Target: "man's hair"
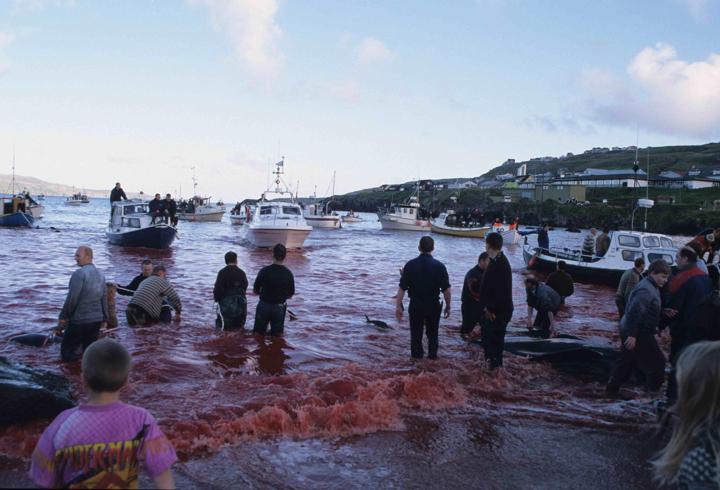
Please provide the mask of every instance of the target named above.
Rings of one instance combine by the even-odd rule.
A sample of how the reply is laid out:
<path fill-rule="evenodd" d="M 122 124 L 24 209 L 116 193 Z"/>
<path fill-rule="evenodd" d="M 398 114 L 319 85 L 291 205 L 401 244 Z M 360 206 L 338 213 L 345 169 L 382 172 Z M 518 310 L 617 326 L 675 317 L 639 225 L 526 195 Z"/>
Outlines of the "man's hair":
<path fill-rule="evenodd" d="M 493 232 L 486 235 L 485 240 L 487 245 L 494 250 L 501 250 L 503 245 L 503 239 L 501 233 Z"/>
<path fill-rule="evenodd" d="M 152 270 L 153 275 L 158 275 L 158 273 L 162 272 L 166 272 L 166 268 L 162 265 L 157 265 L 153 267 L 153 272 Z"/>
<path fill-rule="evenodd" d="M 603 233 L 608 234 L 610 232 L 610 228 L 608 226 L 604 226 L 603 229 Z"/>
<path fill-rule="evenodd" d="M 644 267 L 645 265 L 645 260 L 643 257 L 639 257 L 635 259 L 634 264 L 635 267 L 640 267 L 640 266 Z"/>
<path fill-rule="evenodd" d="M 114 185 L 119 186 L 120 184 L 120 182 L 116 182 L 116 184 Z"/>
<path fill-rule="evenodd" d="M 566 267 L 566 262 L 563 260 L 561 260 L 557 262 L 557 269 L 563 271 L 564 271 Z"/>
<path fill-rule="evenodd" d="M 108 338 L 104 338 L 94 342 L 85 350 L 82 360 L 82 374 L 88 388 L 94 392 L 115 392 L 121 389 L 126 383 L 130 369 L 131 357 L 127 350 L 117 341 Z"/>
<path fill-rule="evenodd" d="M 273 255 L 274 259 L 281 262 L 285 259 L 287 251 L 285 246 L 281 244 L 277 243 L 273 248 Z"/>
<path fill-rule="evenodd" d="M 530 286 L 534 287 L 538 286 L 539 282 L 536 278 L 532 276 L 527 276 L 524 281 L 526 285 L 526 286 Z"/>
<path fill-rule="evenodd" d="M 156 197 L 161 196 L 161 194 L 160 193 L 156 193 L 155 196 Z"/>
<path fill-rule="evenodd" d="M 688 262 L 693 263 L 697 261 L 698 259 L 698 254 L 691 248 L 687 246 L 680 248 L 678 255 L 688 260 Z"/>
<path fill-rule="evenodd" d="M 648 269 L 648 274 L 670 274 L 671 270 L 670 265 L 662 259 L 654 260 L 650 265 Z"/>
<path fill-rule="evenodd" d="M 81 250 L 87 255 L 88 255 L 91 260 L 93 257 L 93 251 L 91 247 L 84 245 L 82 245 L 78 248 Z"/>
<path fill-rule="evenodd" d="M 419 244 L 419 248 L 421 252 L 425 253 L 429 253 L 433 251 L 434 249 L 434 241 L 432 237 L 428 236 L 424 236 L 420 239 Z"/>
<path fill-rule="evenodd" d="M 478 260 L 478 262 L 480 262 L 484 260 L 489 259 L 489 255 L 487 252 L 483 252 L 479 255 Z"/>
<path fill-rule="evenodd" d="M 230 251 L 225 254 L 224 259 L 226 264 L 238 263 L 237 262 L 237 255 L 234 251 Z"/>
<path fill-rule="evenodd" d="M 699 242 L 693 241 L 689 242 L 686 246 L 691 248 L 696 253 L 698 258 L 700 258 L 704 255 L 704 251 L 702 245 L 701 246 Z"/>
<path fill-rule="evenodd" d="M 152 265 L 152 261 L 150 259 L 146 259 L 142 261 L 141 265 L 143 266 L 148 265 Z"/>

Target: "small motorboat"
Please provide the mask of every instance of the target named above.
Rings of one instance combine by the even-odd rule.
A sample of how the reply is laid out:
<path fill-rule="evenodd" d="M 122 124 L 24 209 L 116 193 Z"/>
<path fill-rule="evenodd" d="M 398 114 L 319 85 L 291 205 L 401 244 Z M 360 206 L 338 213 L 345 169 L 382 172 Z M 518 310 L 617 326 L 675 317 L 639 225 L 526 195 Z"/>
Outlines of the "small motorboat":
<path fill-rule="evenodd" d="M 40 201 L 44 201 L 46 197 L 44 194 L 39 194 L 37 198 L 39 202 Z"/>
<path fill-rule="evenodd" d="M 498 233 L 503 237 L 503 243 L 508 245 L 517 243 L 519 241 L 518 226 L 517 220 L 516 222 L 509 224 L 498 222 L 493 223 L 490 231 Z"/>
<path fill-rule="evenodd" d="M 141 247 L 159 249 L 169 248 L 177 235 L 177 230 L 172 224 L 162 221 L 153 222 L 148 203 L 140 200 L 127 200 L 125 201 L 117 201 L 112 203 L 112 216 L 106 232 L 110 244 L 128 247 Z"/>
<path fill-rule="evenodd" d="M 232 225 L 240 226 L 247 222 L 251 217 L 254 212 L 255 205 L 249 203 L 254 201 L 246 200 L 241 203 L 237 203 L 233 209 L 231 209 L 229 218 Z"/>
<path fill-rule="evenodd" d="M 484 238 L 486 234 L 490 232 L 491 228 L 487 226 L 477 226 L 471 223 L 465 226 L 458 219 L 454 211 L 450 210 L 441 214 L 437 219 L 432 221 L 431 226 L 432 232 L 440 234 L 462 237 L 475 238 Z"/>
<path fill-rule="evenodd" d="M 324 205 L 320 203 L 307 205 L 304 211 L 304 216 L 307 223 L 314 228 L 335 229 L 341 228 L 341 218 L 336 213 L 329 210 L 328 203 Z"/>
<path fill-rule="evenodd" d="M 78 206 L 83 204 L 87 204 L 90 202 L 88 196 L 84 194 L 76 193 L 71 196 L 67 197 L 64 203 L 65 205 Z"/>
<path fill-rule="evenodd" d="M 383 230 L 422 231 L 430 231 L 432 226 L 429 220 L 429 213 L 420 206 L 418 193 L 410 197 L 406 204 L 392 205 L 387 208 L 381 208 L 377 213 Z"/>
<path fill-rule="evenodd" d="M 183 200 L 179 203 L 177 216 L 179 220 L 198 222 L 220 222 L 225 212 L 225 207 L 223 203 L 215 204 L 210 203 L 210 197 L 202 197 L 197 195 L 187 200 Z"/>
<path fill-rule="evenodd" d="M 345 223 L 356 223 L 364 221 L 362 217 L 350 210 L 346 214 L 341 217 L 342 222 Z"/>
<path fill-rule="evenodd" d="M 0 203 L 2 207 L 0 210 L 0 226 L 7 227 L 33 227 L 35 219 L 29 211 L 29 203 L 26 199 L 16 196 L 8 198 L 0 198 Z"/>

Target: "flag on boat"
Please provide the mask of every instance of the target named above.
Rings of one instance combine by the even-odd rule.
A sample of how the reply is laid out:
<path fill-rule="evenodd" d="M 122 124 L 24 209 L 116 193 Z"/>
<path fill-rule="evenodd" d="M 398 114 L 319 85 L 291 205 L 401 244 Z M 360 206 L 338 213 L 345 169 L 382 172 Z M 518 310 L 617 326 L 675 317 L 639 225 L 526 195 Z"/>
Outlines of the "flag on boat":
<path fill-rule="evenodd" d="M 276 166 L 283 167 L 284 165 L 284 160 L 282 160 L 278 162 L 277 161 Z"/>

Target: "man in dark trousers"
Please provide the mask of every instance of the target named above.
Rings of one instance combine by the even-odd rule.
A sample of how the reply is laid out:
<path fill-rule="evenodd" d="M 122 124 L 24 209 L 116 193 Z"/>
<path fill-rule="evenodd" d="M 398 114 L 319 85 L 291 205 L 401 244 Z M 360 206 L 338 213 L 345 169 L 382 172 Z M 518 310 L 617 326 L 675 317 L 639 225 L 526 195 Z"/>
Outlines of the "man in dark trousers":
<path fill-rule="evenodd" d="M 117 291 L 120 295 L 127 296 L 133 296 L 134 292 L 138 289 L 139 285 L 147 278 L 151 276 L 153 269 L 153 265 L 151 260 L 147 259 L 142 261 L 141 268 L 141 273 L 137 276 L 126 286 L 117 286 Z"/>
<path fill-rule="evenodd" d="M 117 182 L 112 190 L 111 189 L 110 197 L 111 207 L 114 202 L 128 199 L 126 195 L 119 182 Z"/>
<path fill-rule="evenodd" d="M 658 327 L 661 313 L 661 306 L 660 289 L 666 284 L 670 271 L 670 267 L 663 259 L 652 262 L 648 270 L 648 276 L 640 281 L 630 294 L 625 313 L 620 322 L 620 335 L 622 344 L 620 356 L 614 368 L 606 389 L 606 393 L 611 396 L 615 396 L 624 382 L 629 379 L 636 366 L 645 374 L 647 390 L 651 392 L 657 392 L 662 386 L 664 374 L 665 358 L 656 341 L 655 334 Z"/>
<path fill-rule="evenodd" d="M 237 253 L 230 251 L 225 254 L 225 259 L 226 267 L 220 270 L 218 273 L 213 292 L 214 300 L 219 304 L 219 312 L 216 322 L 216 326 L 225 330 L 242 329 L 245 325 L 247 313 L 247 305 L 246 292 L 248 285 L 248 281 L 245 272 L 237 266 Z"/>
<path fill-rule="evenodd" d="M 541 338 L 546 339 L 550 337 L 553 331 L 554 318 L 561 305 L 562 300 L 560 295 L 552 288 L 546 284 L 540 283 L 535 277 L 526 277 L 525 284 L 527 296 L 527 328 L 533 334 L 533 326 Z M 534 322 L 532 314 L 534 309 L 537 311 Z"/>
<path fill-rule="evenodd" d="M 670 350 L 670 357 L 671 369 L 668 377 L 667 396 L 669 402 L 673 402 L 677 395 L 677 387 L 675 377 L 675 364 L 682 351 L 693 342 L 693 331 L 696 327 L 701 304 L 710 293 L 712 289 L 711 281 L 706 273 L 697 266 L 698 256 L 692 248 L 686 246 L 680 249 L 676 256 L 678 271 L 670 280 L 666 291 L 667 300 L 664 305 L 663 314 L 669 325 L 671 339 Z"/>
<path fill-rule="evenodd" d="M 546 284 L 559 294 L 561 298 L 561 303 L 564 304 L 566 298 L 574 294 L 574 282 L 572 276 L 565 271 L 566 265 L 566 261 L 561 260 L 556 263 L 556 271 L 550 274 L 546 280 Z"/>
<path fill-rule="evenodd" d="M 163 207 L 164 215 L 168 221 L 172 226 L 176 226 L 178 221 L 177 215 L 177 205 L 176 200 L 172 199 L 171 194 L 167 193 L 165 198 Z"/>
<path fill-rule="evenodd" d="M 538 244 L 541 253 L 547 253 L 549 250 L 549 227 L 548 223 L 543 223 L 542 228 L 538 232 Z"/>
<path fill-rule="evenodd" d="M 490 258 L 490 262 L 485 273 L 480 293 L 481 308 L 484 312 L 481 328 L 481 339 L 486 359 L 491 370 L 502 367 L 503 361 L 504 339 L 507 326 L 512 316 L 514 307 L 512 297 L 512 271 L 508 260 L 502 251 L 503 239 L 501 234 L 493 232 L 486 236 L 486 250 Z"/>
<path fill-rule="evenodd" d="M 442 306 L 438 299 L 438 295 L 442 291 L 445 302 L 444 318 L 449 317 L 451 306 L 451 289 L 446 268 L 442 263 L 432 257 L 432 253 L 434 249 L 434 241 L 430 236 L 425 236 L 420 239 L 418 248 L 420 255 L 406 263 L 403 269 L 396 298 L 396 318 L 401 321 L 403 309 L 402 303 L 406 290 L 410 296 L 409 313 L 411 336 L 411 357 L 419 359 L 424 356 L 422 341 L 424 329 L 428 340 L 428 358 L 437 359 L 439 322 Z"/>
<path fill-rule="evenodd" d="M 480 308 L 480 289 L 482 285 L 483 276 L 490 260 L 487 252 L 483 252 L 479 257 L 476 265 L 466 273 L 461 296 L 461 307 L 462 319 L 461 334 L 468 335 L 481 321 L 483 312 Z"/>
<path fill-rule="evenodd" d="M 270 323 L 270 335 L 283 335 L 287 300 L 294 295 L 295 291 L 294 277 L 291 271 L 283 265 L 286 255 L 286 249 L 284 245 L 278 243 L 273 249 L 273 256 L 274 260 L 272 264 L 261 269 L 256 278 L 253 288 L 253 292 L 260 295 L 260 299 L 257 305 L 253 332 L 259 334 L 266 334 L 268 325 Z"/>
<path fill-rule="evenodd" d="M 164 203 L 159 193 L 156 193 L 153 200 L 148 203 L 149 214 L 151 215 L 152 219 L 151 223 L 155 223 L 158 217 L 162 216 L 163 211 L 164 207 Z"/>

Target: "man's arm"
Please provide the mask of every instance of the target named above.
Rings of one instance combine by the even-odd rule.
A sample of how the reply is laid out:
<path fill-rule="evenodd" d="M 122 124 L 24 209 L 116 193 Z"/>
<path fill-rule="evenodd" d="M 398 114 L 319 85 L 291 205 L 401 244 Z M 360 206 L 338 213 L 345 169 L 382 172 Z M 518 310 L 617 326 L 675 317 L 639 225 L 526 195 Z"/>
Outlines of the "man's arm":
<path fill-rule="evenodd" d="M 64 305 L 59 316 L 60 320 L 67 320 L 71 318 L 77 306 L 84 282 L 84 274 L 82 273 L 82 269 L 78 269 L 71 277 L 69 284 L 69 288 Z"/>
<path fill-rule="evenodd" d="M 443 293 L 445 304 L 444 318 L 448 318 L 450 314 L 451 308 L 451 287 L 447 287 L 443 292 Z"/>
<path fill-rule="evenodd" d="M 180 315 L 182 307 L 181 300 L 172 286 L 169 286 L 164 293 L 167 299 L 169 304 L 176 310 L 176 315 Z"/>
<path fill-rule="evenodd" d="M 288 298 L 291 298 L 295 293 L 295 286 L 294 277 L 291 271 L 289 275 L 290 276 Z"/>
<path fill-rule="evenodd" d="M 219 302 L 221 298 L 223 291 L 224 293 L 221 283 L 221 272 L 219 272 L 216 278 L 216 279 L 213 290 L 213 297 L 215 302 Z"/>
<path fill-rule="evenodd" d="M 121 197 L 125 200 L 127 200 L 128 199 L 124 191 L 124 190 L 121 189 L 120 191 Z"/>
<path fill-rule="evenodd" d="M 260 269 L 262 270 L 258 273 L 254 282 L 253 289 L 253 293 L 255 294 L 259 294 L 262 288 L 262 282 L 263 270 L 265 269 Z"/>
<path fill-rule="evenodd" d="M 533 312 L 533 307 L 528 304 L 527 309 L 527 317 L 526 324 L 527 322 L 527 327 L 529 330 L 532 326 Z"/>
<path fill-rule="evenodd" d="M 103 316 L 103 323 L 107 322 L 109 317 L 108 310 L 108 297 L 107 299 L 108 294 L 107 285 L 103 276 L 102 281 L 102 288 L 103 292 L 101 301 L 101 305 Z"/>
<path fill-rule="evenodd" d="M 403 312 L 403 300 L 405 295 L 405 291 L 402 287 L 398 287 L 398 289 L 395 297 L 396 299 L 396 307 L 395 314 L 397 320 L 401 320 Z"/>

